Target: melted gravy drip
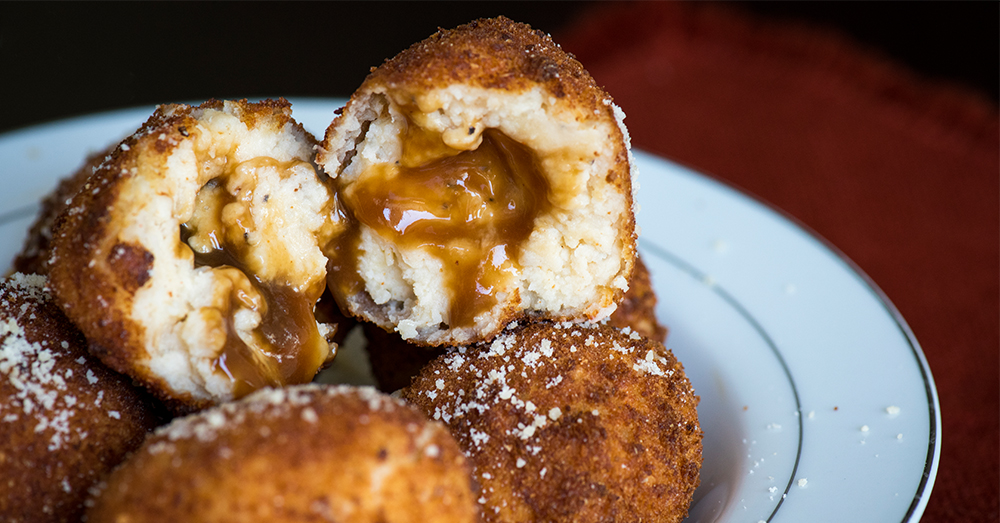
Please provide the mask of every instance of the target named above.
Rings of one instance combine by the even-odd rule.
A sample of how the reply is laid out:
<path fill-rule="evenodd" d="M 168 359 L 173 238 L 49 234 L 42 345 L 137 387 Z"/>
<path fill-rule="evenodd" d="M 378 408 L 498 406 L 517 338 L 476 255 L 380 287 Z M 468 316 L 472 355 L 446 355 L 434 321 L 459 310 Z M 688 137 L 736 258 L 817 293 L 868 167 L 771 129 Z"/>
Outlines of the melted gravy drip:
<path fill-rule="evenodd" d="M 404 249 L 419 248 L 429 252 L 443 262 L 446 284 L 452 296 L 449 314 L 449 328 L 474 326 L 476 316 L 497 304 L 494 289 L 516 271 L 519 248 L 533 230 L 535 217 L 547 211 L 549 204 L 549 188 L 533 151 L 491 128 L 483 133 L 482 142 L 475 150 L 463 151 L 447 147 L 439 136 L 411 124 L 404 138 L 402 156 L 397 165 L 379 164 L 372 167 L 347 188 L 338 187 L 338 207 L 348 227 L 348 232 L 329 248 L 328 284 L 339 291 L 334 295 L 347 296 L 365 289 L 356 266 L 360 241 L 358 224 L 363 224 Z"/>
<path fill-rule="evenodd" d="M 253 189 L 242 189 L 233 194 L 226 189 L 227 177 L 237 169 L 254 169 L 267 166 L 288 169 L 299 162 L 279 162 L 271 158 L 257 158 L 241 164 L 209 182 L 199 190 L 196 200 L 196 210 L 191 220 L 181 226 L 181 241 L 190 246 L 194 254 L 195 267 L 215 267 L 218 277 L 228 279 L 231 284 L 228 298 L 221 310 L 226 331 L 222 349 L 214 364 L 216 370 L 225 374 L 233 383 L 234 396 L 238 398 L 266 386 L 280 386 L 310 381 L 324 361 L 326 342 L 318 331 L 312 309 L 323 289 L 323 285 L 314 285 L 315 289 L 297 291 L 290 281 L 265 281 L 256 275 L 251 266 L 252 251 L 247 239 L 254 230 L 249 208 L 253 195 Z M 249 346 L 236 332 L 234 313 L 240 308 L 252 310 L 261 315 L 261 323 L 252 333 L 255 348 Z"/>

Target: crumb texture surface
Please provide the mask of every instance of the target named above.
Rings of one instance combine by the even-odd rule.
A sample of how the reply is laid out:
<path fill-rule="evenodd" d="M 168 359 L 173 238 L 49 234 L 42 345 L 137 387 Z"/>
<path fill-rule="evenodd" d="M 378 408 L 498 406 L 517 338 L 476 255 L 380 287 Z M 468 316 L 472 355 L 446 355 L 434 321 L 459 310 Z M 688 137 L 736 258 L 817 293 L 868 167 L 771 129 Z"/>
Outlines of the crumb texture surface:
<path fill-rule="evenodd" d="M 399 523 L 404 522 L 476 522 L 476 509 L 467 462 L 443 425 L 433 423 L 402 401 L 364 387 L 301 385 L 278 389 L 263 389 L 240 400 L 181 418 L 156 431 L 123 467 L 115 472 L 97 494 L 88 513 L 89 522 L 152 521 L 343 521 Z"/>
<path fill-rule="evenodd" d="M 634 168 L 621 112 L 579 64 L 541 32 L 501 17 L 442 31 L 400 53 L 372 72 L 328 129 L 316 160 L 331 177 L 346 224 L 345 241 L 326 251 L 331 258 L 330 287 L 341 305 L 353 314 L 398 332 L 405 340 L 424 345 L 466 344 L 491 338 L 508 322 L 527 315 L 556 320 L 600 320 L 611 314 L 627 289 L 634 262 L 636 237 L 633 207 Z M 408 187 L 427 185 L 417 181 L 423 167 L 452 165 L 434 200 L 421 195 L 407 196 Z M 364 206 L 373 199 L 392 202 L 381 215 L 368 216 Z M 505 209 L 530 209 L 512 224 L 499 219 Z M 421 225 L 432 223 L 436 236 L 420 236 Z M 506 160 L 487 162 L 483 159 L 497 149 Z M 477 186 L 472 180 L 481 175 L 491 181 Z M 451 226 L 450 237 L 441 237 L 437 231 Z M 453 200 L 441 195 L 455 189 Z M 506 193 L 502 187 L 523 188 Z"/>
<path fill-rule="evenodd" d="M 77 522 L 82 514 L 87 491 L 141 443 L 146 433 L 154 428 L 160 419 L 151 399 L 132 385 L 129 379 L 108 369 L 87 353 L 85 340 L 52 302 L 44 276 L 16 274 L 0 282 L 0 471 L 0 520 L 11 522 Z"/>
<path fill-rule="evenodd" d="M 433 419 L 444 421 L 474 464 L 474 476 L 482 485 L 480 500 L 486 521 L 505 522 L 566 521 L 682 521 L 700 477 L 702 437 L 696 410 L 698 400 L 678 361 L 663 346 L 630 330 L 601 325 L 540 322 L 510 328 L 491 342 L 452 351 L 430 363 L 402 394 Z"/>

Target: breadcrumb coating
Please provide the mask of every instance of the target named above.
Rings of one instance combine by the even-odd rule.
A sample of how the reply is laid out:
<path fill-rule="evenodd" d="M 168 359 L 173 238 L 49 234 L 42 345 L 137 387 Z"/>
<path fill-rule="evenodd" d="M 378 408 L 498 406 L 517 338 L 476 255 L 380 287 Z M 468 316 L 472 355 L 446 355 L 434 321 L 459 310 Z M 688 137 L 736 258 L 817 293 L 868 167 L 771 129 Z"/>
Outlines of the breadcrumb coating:
<path fill-rule="evenodd" d="M 295 522 L 318 521 L 347 521 L 363 523 L 472 523 L 478 520 L 475 496 L 467 462 L 446 429 L 402 402 L 372 389 L 341 386 L 298 385 L 280 389 L 264 389 L 242 399 L 181 418 L 160 429 L 97 490 L 87 514 L 89 523 L 130 521 L 163 522 L 189 521 L 214 522 L 245 521 Z"/>
<path fill-rule="evenodd" d="M 679 522 L 686 517 L 702 464 L 702 434 L 696 411 L 698 400 L 679 362 L 663 346 L 628 329 L 620 330 L 606 325 L 538 322 L 511 326 L 491 342 L 451 351 L 430 363 L 401 395 L 433 419 L 444 421 L 474 465 L 474 477 L 480 482 L 485 522 L 600 521 L 646 521 Z"/>

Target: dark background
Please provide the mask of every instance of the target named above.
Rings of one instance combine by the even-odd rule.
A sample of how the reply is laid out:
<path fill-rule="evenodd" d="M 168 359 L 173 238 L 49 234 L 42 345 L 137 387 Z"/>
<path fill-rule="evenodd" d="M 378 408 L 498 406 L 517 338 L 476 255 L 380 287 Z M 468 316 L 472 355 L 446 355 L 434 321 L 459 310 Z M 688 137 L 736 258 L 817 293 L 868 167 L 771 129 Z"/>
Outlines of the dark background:
<path fill-rule="evenodd" d="M 0 2 L 0 132 L 56 119 L 110 109 L 180 101 L 199 102 L 209 98 L 250 98 L 274 96 L 346 97 L 359 85 L 371 67 L 435 31 L 438 26 L 449 28 L 479 17 L 502 14 L 553 34 L 555 39 L 581 12 L 598 6 L 587 2 L 462 2 L 150 3 L 22 3 Z M 773 18 L 807 19 L 822 27 L 835 28 L 931 78 L 963 83 L 996 100 L 998 88 L 1000 3 L 994 2 L 751 2 L 731 6 Z"/>

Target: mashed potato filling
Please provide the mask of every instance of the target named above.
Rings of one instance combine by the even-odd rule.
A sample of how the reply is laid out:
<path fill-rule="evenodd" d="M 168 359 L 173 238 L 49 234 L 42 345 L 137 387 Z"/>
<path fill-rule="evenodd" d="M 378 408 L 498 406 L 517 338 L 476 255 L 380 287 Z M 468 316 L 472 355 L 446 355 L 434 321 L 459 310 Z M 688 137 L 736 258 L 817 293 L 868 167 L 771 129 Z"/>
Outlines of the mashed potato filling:
<path fill-rule="evenodd" d="M 451 327 L 473 327 L 477 315 L 497 305 L 494 289 L 506 286 L 520 266 L 517 261 L 521 245 L 532 231 L 535 218 L 549 208 L 548 183 L 540 172 L 539 161 L 531 151 L 494 128 L 479 133 L 471 126 L 467 134 L 477 136 L 475 147 L 464 150 L 447 146 L 440 134 L 427 131 L 412 122 L 407 123 L 398 162 L 373 164 L 342 192 L 341 197 L 353 222 L 351 233 L 358 235 L 357 225 L 363 224 L 402 249 L 421 249 L 439 260 L 446 291 L 451 296 L 445 321 Z M 340 287 L 360 287 L 357 268 L 330 273 Z M 344 267 L 359 258 L 355 252 L 335 251 L 342 258 L 333 262 Z"/>
<path fill-rule="evenodd" d="M 191 136 L 175 148 L 168 161 L 165 193 L 172 195 L 158 206 L 155 197 L 145 206 L 144 217 L 136 216 L 124 235 L 145 239 L 155 258 L 151 284 L 137 291 L 132 315 L 146 326 L 151 370 L 168 378 L 175 389 L 220 398 L 241 397 L 258 388 L 308 382 L 333 354 L 325 335 L 331 328 L 316 321 L 313 309 L 325 287 L 326 259 L 319 248 L 334 234 L 329 218 L 333 201 L 311 162 L 309 145 L 297 142 L 291 129 L 256 128 L 240 120 L 237 114 L 209 109 L 196 113 L 198 126 L 185 131 Z"/>
<path fill-rule="evenodd" d="M 270 176 L 285 179 L 293 177 L 296 169 L 309 171 L 313 168 L 306 162 L 296 160 L 281 162 L 269 157 L 256 157 L 227 168 L 198 190 L 193 217 L 181 226 L 181 239 L 193 250 L 195 267 L 213 268 L 220 284 L 218 293 L 221 299 L 201 312 L 217 325 L 215 346 L 221 344 L 221 351 L 215 362 L 216 367 L 237 384 L 237 397 L 260 387 L 309 382 L 329 354 L 328 344 L 319 333 L 312 310 L 323 289 L 322 280 L 303 274 L 294 274 L 294 268 L 277 266 L 291 261 L 291 254 L 260 253 L 261 249 L 288 251 L 281 244 L 267 245 L 261 241 L 264 237 L 279 238 L 284 233 L 275 226 L 282 222 L 260 219 L 275 213 L 266 208 L 271 194 L 255 194 L 257 176 Z"/>

